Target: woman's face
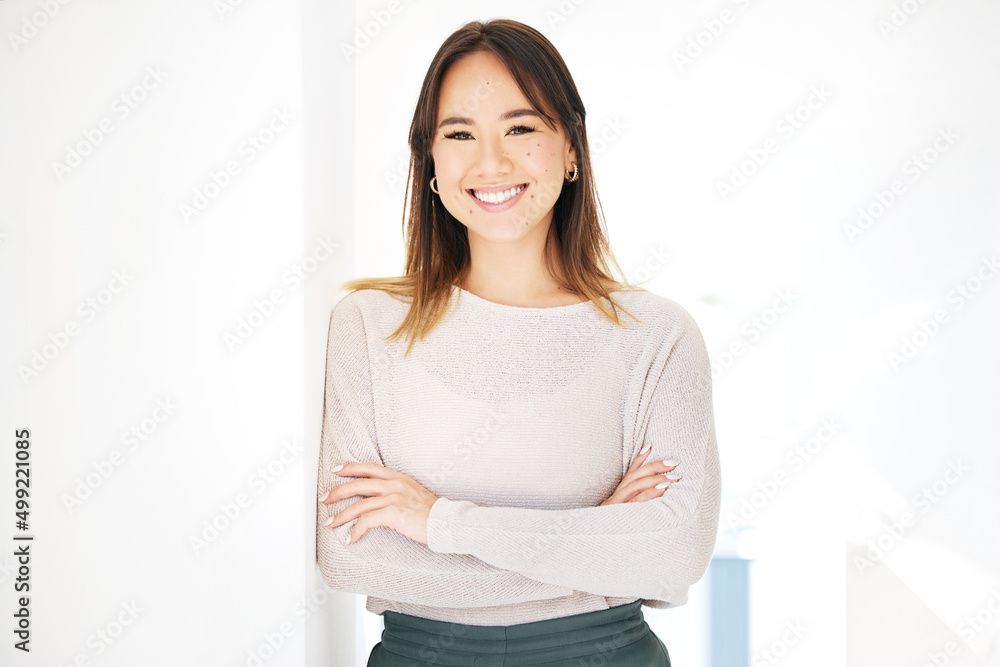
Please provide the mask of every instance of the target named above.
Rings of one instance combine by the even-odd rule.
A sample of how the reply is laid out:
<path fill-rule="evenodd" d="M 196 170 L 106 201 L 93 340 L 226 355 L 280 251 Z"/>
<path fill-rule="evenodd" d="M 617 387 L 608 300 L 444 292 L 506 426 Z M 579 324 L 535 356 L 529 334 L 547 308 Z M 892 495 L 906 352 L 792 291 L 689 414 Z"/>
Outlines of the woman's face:
<path fill-rule="evenodd" d="M 545 236 L 551 223 L 553 207 L 563 187 L 565 170 L 572 172 L 576 154 L 561 127 L 554 131 L 535 113 L 501 60 L 491 53 L 475 52 L 452 64 L 442 79 L 436 129 L 431 150 L 440 198 L 448 211 L 468 228 L 471 246 L 475 235 L 486 241 L 514 241 L 533 235 Z"/>

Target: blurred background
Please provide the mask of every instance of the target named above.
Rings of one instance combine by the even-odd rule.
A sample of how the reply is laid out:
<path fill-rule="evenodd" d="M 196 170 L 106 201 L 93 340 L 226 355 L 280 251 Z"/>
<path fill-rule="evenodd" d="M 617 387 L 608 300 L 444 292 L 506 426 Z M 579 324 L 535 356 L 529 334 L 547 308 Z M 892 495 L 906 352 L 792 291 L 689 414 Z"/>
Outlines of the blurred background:
<path fill-rule="evenodd" d="M 0 333 L 1 497 L 9 519 L 0 540 L 0 611 L 15 630 L 18 536 L 31 535 L 31 653 L 0 647 L 4 665 L 362 665 L 380 636 L 382 619 L 364 611 L 364 597 L 325 590 L 314 561 L 314 498 L 328 318 L 342 280 L 400 273 L 408 129 L 426 68 L 443 39 L 467 21 L 506 16 L 539 28 L 564 56 L 584 101 L 596 179 L 612 248 L 627 277 L 685 306 L 699 323 L 711 356 L 724 493 L 716 558 L 684 608 L 643 611 L 678 665 L 742 666 L 801 665 L 1000 667 L 1000 488 L 991 477 L 1000 466 L 1000 356 L 995 343 L 1000 317 L 1000 45 L 1000 7 L 991 2 L 726 0 L 712 3 L 561 0 L 542 2 L 188 0 L 138 3 L 5 0 L 0 5 Z M 27 528 L 15 525 L 15 430 L 30 429 L 31 511 Z"/>

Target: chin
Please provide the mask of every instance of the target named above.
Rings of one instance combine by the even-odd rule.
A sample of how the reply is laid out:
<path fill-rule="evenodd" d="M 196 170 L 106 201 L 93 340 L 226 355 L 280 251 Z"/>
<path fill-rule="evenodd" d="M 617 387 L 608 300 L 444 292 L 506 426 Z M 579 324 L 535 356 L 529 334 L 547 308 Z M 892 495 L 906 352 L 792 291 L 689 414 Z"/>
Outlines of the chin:
<path fill-rule="evenodd" d="M 497 221 L 493 224 L 485 225 L 479 220 L 476 225 L 466 225 L 471 238 L 473 234 L 488 242 L 509 242 L 519 240 L 529 235 L 537 226 L 537 222 L 533 222 L 526 226 L 518 227 L 518 220 Z"/>

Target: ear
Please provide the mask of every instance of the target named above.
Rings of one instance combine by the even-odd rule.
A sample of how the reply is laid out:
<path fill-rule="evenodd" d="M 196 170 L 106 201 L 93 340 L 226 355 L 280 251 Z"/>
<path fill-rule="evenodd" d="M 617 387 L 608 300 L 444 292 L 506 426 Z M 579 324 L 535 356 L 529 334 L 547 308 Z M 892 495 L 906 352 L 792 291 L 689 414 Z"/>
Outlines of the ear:
<path fill-rule="evenodd" d="M 573 169 L 572 163 L 575 162 L 579 164 L 575 149 L 567 137 L 567 142 L 569 146 L 565 167 L 566 171 L 572 171 Z M 578 119 L 578 124 L 582 127 L 582 118 L 578 112 L 575 113 Z"/>

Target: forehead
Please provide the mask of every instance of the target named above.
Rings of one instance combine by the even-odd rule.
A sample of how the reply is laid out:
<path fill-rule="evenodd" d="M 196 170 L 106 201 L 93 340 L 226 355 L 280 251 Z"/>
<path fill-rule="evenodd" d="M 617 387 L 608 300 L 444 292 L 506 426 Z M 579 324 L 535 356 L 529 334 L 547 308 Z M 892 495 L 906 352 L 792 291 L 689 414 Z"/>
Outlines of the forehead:
<path fill-rule="evenodd" d="M 486 108 L 491 110 L 514 103 L 520 103 L 524 106 L 530 106 L 503 61 L 492 53 L 484 52 L 475 52 L 465 56 L 451 65 L 443 76 L 439 94 L 438 117 L 457 112 L 470 116 L 476 115 L 477 111 Z"/>

